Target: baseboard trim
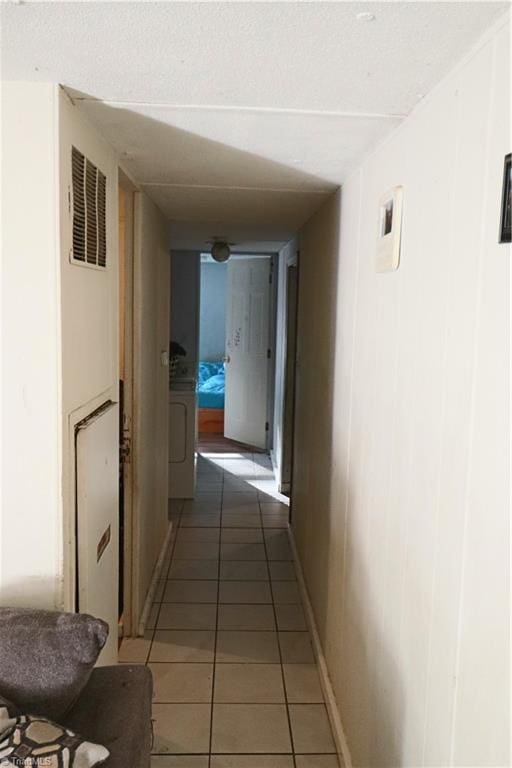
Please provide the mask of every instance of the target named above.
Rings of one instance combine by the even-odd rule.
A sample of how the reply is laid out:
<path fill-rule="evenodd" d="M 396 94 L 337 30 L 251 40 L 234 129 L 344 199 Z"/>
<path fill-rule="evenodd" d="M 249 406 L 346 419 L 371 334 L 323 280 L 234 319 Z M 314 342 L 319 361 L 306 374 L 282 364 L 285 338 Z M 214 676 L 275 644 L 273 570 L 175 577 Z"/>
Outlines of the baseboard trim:
<path fill-rule="evenodd" d="M 145 631 L 151 609 L 158 586 L 164 567 L 165 560 L 170 547 L 172 535 L 173 525 L 171 521 L 159 556 L 155 567 L 153 573 L 152 579 L 146 597 L 144 606 L 138 626 L 137 636 L 141 637 L 144 636 Z"/>
<path fill-rule="evenodd" d="M 315 619 L 306 584 L 292 529 L 288 528 L 289 537 L 297 573 L 297 577 L 304 608 L 306 619 L 313 643 L 313 650 L 317 661 L 321 684 L 340 762 L 342 768 L 352 768 L 352 763 L 350 753 L 345 735 L 331 682 L 329 676 L 326 662 L 316 625 Z"/>

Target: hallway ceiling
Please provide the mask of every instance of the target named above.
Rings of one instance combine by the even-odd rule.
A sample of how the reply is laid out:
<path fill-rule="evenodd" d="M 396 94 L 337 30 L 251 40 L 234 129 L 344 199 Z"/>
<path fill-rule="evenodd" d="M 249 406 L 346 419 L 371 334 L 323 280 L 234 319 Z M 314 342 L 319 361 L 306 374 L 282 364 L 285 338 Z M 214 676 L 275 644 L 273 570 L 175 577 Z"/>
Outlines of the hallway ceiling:
<path fill-rule="evenodd" d="M 88 117 L 119 152 L 123 164 L 171 220 L 181 222 L 175 226 L 176 247 L 204 247 L 204 235 L 223 234 L 240 245 L 270 249 L 290 236 L 344 180 L 351 169 L 409 113 L 422 97 L 456 64 L 508 5 L 502 2 L 388 2 L 7 2 L 2 5 L 2 65 L 4 79 L 61 82 Z M 374 21 L 363 21 L 356 18 L 362 12 L 374 14 Z"/>

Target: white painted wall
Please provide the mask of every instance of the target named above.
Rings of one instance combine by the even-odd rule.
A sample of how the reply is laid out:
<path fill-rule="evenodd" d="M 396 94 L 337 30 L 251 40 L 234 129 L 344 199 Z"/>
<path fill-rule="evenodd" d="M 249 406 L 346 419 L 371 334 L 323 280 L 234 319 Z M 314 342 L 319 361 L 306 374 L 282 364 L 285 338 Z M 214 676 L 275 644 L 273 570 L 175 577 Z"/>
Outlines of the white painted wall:
<path fill-rule="evenodd" d="M 179 361 L 179 373 L 184 376 L 195 376 L 199 359 L 200 271 L 200 252 L 186 251 L 172 251 L 171 258 L 172 283 L 171 290 L 171 299 L 170 338 L 183 346 L 187 353 L 186 357 L 181 357 Z"/>
<path fill-rule="evenodd" d="M 226 305 L 227 263 L 218 263 L 200 262 L 200 320 L 199 343 L 199 361 L 219 362 L 223 360 L 225 353 L 226 323 Z"/>
<path fill-rule="evenodd" d="M 52 608 L 59 605 L 61 598 L 62 524 L 61 471 L 60 332 L 59 301 L 60 283 L 59 238 L 57 223 L 57 147 L 58 95 L 55 85 L 39 83 L 2 83 L 2 452 L 2 506 L 0 516 L 0 604 L 36 605 Z"/>
<path fill-rule="evenodd" d="M 59 135 L 60 265 L 60 295 L 62 375 L 60 394 L 62 401 L 62 449 L 63 517 L 63 605 L 70 610 L 74 607 L 75 583 L 75 437 L 75 425 L 108 400 L 118 402 L 118 205 L 118 166 L 116 154 L 68 98 L 64 91 L 59 90 Z M 69 205 L 68 190 L 71 184 L 71 153 L 74 145 L 105 174 L 107 180 L 106 197 L 107 233 L 107 264 L 105 269 L 91 269 L 70 262 L 69 255 L 72 245 L 72 219 Z M 109 502 L 112 508 L 118 508 L 117 482 L 110 486 L 116 490 Z M 117 475 L 117 452 L 111 456 L 111 471 Z"/>
<path fill-rule="evenodd" d="M 55 84 L 2 83 L 2 148 L 3 352 L 2 499 L 0 549 L 0 603 L 73 610 L 75 586 L 74 499 L 75 495 L 74 426 L 108 399 L 118 400 L 118 288 L 117 155 Z M 142 192 L 138 196 L 137 218 L 135 318 L 140 354 L 134 365 L 138 400 L 137 423 L 141 452 L 135 480 L 139 519 L 137 534 L 140 551 L 135 587 L 139 615 L 167 529 L 167 436 L 168 368 L 161 365 L 160 351 L 167 351 L 169 320 L 169 279 L 168 234 L 164 217 Z M 107 270 L 96 270 L 70 264 L 71 226 L 68 191 L 71 180 L 71 148 L 74 144 L 107 175 Z M 111 463 L 116 476 L 111 504 L 117 507 L 117 449 Z"/>
<path fill-rule="evenodd" d="M 423 102 L 399 130 L 354 173 L 346 185 L 310 220 L 301 234 L 301 259 L 297 443 L 292 518 L 308 587 L 354 766 L 504 766 L 510 764 L 509 424 L 509 341 L 508 322 L 511 248 L 497 243 L 503 159 L 510 149 L 509 23 L 503 25 Z M 401 266 L 398 271 L 380 275 L 373 269 L 379 195 L 398 183 L 405 187 Z"/>
<path fill-rule="evenodd" d="M 74 542 L 74 425 L 107 399 L 117 400 L 117 168 L 115 154 L 76 110 L 59 87 L 52 84 L 6 83 L 2 85 L 3 105 L 3 219 L 2 236 L 4 259 L 4 386 L 3 477 L 1 598 L 4 603 L 73 609 L 74 605 L 75 547 Z M 107 212 L 108 270 L 94 270 L 70 265 L 71 225 L 68 190 L 71 180 L 71 147 L 73 143 L 94 161 L 107 175 Z"/>

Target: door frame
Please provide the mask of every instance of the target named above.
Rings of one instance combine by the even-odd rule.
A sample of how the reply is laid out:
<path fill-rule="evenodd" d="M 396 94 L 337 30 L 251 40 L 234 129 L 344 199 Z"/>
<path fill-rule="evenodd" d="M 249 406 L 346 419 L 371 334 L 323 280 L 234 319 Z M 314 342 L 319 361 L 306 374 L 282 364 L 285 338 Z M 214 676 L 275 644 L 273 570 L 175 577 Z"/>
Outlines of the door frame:
<path fill-rule="evenodd" d="M 270 357 L 270 361 L 268 370 L 267 389 L 267 426 L 266 450 L 270 452 L 273 447 L 274 419 L 276 374 L 276 345 L 277 323 L 278 281 L 279 257 L 277 253 L 271 254 L 270 271 L 270 276 L 269 321 L 269 336 L 268 345 Z"/>
<path fill-rule="evenodd" d="M 293 479 L 293 470 L 295 419 L 296 367 L 298 320 L 299 274 L 298 253 L 296 259 L 285 264 L 286 274 L 286 308 L 285 345 L 284 376 L 282 430 L 281 471 L 281 491 L 291 494 Z"/>
<path fill-rule="evenodd" d="M 120 461 L 123 446 L 125 450 L 125 456 L 122 463 L 123 505 L 123 529 L 122 552 L 123 568 L 121 576 L 123 592 L 122 636 L 131 636 L 137 632 L 137 613 L 134 604 L 134 580 L 136 541 L 136 535 L 134 493 L 134 451 L 136 442 L 134 438 L 134 399 L 135 395 L 134 378 L 134 267 L 136 196 L 137 188 L 120 167 L 118 173 L 119 209 L 119 287 L 119 334 L 120 356 L 119 378 L 123 365 L 122 410 L 123 423 L 120 427 Z M 121 236 L 121 208 L 123 202 L 124 212 L 124 232 Z"/>

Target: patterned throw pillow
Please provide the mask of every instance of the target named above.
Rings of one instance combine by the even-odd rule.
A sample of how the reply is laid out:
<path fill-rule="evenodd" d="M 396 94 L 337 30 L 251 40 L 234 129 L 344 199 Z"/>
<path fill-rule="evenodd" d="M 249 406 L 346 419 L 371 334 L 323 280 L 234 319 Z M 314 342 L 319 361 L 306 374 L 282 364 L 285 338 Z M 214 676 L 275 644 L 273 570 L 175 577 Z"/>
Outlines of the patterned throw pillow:
<path fill-rule="evenodd" d="M 0 713 L 0 768 L 9 768 L 13 766 L 25 768 L 93 768 L 102 764 L 109 756 L 109 751 L 102 746 L 88 742 L 65 727 L 54 724 L 45 718 L 28 715 L 10 719 L 6 708 L 1 708 Z"/>

